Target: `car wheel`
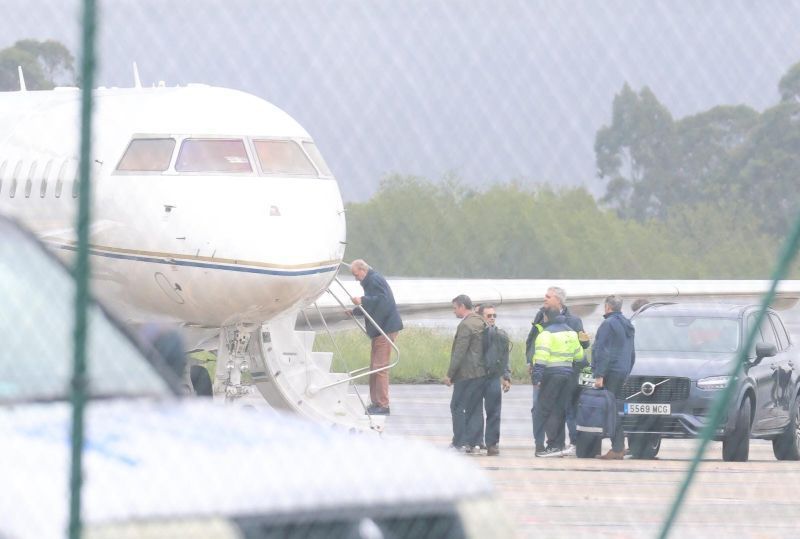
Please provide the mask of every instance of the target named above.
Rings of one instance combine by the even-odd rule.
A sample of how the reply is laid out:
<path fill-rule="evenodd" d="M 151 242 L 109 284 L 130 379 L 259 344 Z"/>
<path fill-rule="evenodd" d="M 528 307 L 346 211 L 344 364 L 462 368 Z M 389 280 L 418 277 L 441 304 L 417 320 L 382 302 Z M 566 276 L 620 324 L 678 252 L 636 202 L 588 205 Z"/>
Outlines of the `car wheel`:
<path fill-rule="evenodd" d="M 749 459 L 749 446 L 751 427 L 751 410 L 750 399 L 748 396 L 741 405 L 733 432 L 723 440 L 723 445 L 722 452 L 724 461 L 745 462 Z"/>
<path fill-rule="evenodd" d="M 661 435 L 650 433 L 645 434 L 628 434 L 628 442 L 632 457 L 636 459 L 654 459 L 660 450 L 661 439 Z"/>
<path fill-rule="evenodd" d="M 795 399 L 789 423 L 781 434 L 772 441 L 774 454 L 777 460 L 800 460 L 800 394 Z"/>

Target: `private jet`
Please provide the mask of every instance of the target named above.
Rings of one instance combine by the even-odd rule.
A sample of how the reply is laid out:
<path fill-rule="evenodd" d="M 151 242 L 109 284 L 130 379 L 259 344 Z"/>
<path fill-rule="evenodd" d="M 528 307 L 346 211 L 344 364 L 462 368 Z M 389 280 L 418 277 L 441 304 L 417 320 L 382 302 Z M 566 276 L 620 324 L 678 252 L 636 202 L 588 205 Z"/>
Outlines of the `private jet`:
<path fill-rule="evenodd" d="M 349 375 L 331 372 L 331 353 L 312 352 L 314 333 L 294 331 L 298 310 L 309 305 L 329 287 L 343 259 L 346 237 L 344 209 L 337 182 L 307 131 L 288 114 L 264 100 L 239 91 L 202 85 L 144 88 L 137 84 L 133 89 L 99 88 L 94 93 L 94 137 L 92 157 L 92 221 L 89 232 L 93 291 L 127 324 L 163 323 L 179 325 L 198 340 L 220 335 L 208 348 L 218 349 L 217 387 L 229 400 L 242 396 L 251 386 L 241 383 L 244 373 L 274 407 L 291 409 L 317 420 L 379 430 L 382 418 L 365 417 L 363 403 L 348 394 Z M 0 211 L 21 221 L 68 263 L 76 251 L 75 217 L 78 194 L 78 127 L 80 96 L 78 88 L 57 88 L 51 91 L 26 91 L 0 93 Z"/>

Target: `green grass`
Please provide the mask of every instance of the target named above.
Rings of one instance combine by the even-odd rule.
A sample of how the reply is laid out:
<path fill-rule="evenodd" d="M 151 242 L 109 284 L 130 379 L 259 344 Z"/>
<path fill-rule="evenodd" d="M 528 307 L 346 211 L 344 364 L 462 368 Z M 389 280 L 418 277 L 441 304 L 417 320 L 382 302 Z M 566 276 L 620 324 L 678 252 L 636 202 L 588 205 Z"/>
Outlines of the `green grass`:
<path fill-rule="evenodd" d="M 440 383 L 446 374 L 449 363 L 453 335 L 445 332 L 422 328 L 411 328 L 401 331 L 396 342 L 401 352 L 400 363 L 390 371 L 390 379 L 392 383 Z M 369 365 L 370 341 L 359 329 L 333 333 L 342 355 L 338 354 L 329 336 L 325 332 L 318 333 L 315 341 L 314 350 L 334 352 L 333 366 L 331 370 L 339 372 L 352 371 Z M 530 380 L 524 358 L 524 342 L 514 342 L 510 360 L 512 368 L 512 378 L 515 383 L 524 383 Z M 216 356 L 209 352 L 195 352 L 190 356 L 207 369 L 212 380 L 215 380 Z M 363 377 L 356 382 L 367 383 L 367 377 Z"/>
<path fill-rule="evenodd" d="M 434 330 L 421 328 L 411 328 L 400 332 L 396 343 L 401 353 L 400 363 L 390 371 L 390 380 L 394 383 L 439 383 L 446 374 L 449 363 L 453 335 Z M 318 333 L 313 350 L 334 352 L 333 371 L 349 371 L 369 365 L 370 340 L 358 330 L 333 333 L 342 356 L 337 351 L 328 335 L 324 333 Z M 512 379 L 518 383 L 530 380 L 524 358 L 524 342 L 514 342 L 510 360 L 512 368 Z M 365 376 L 362 382 L 367 383 Z"/>
<path fill-rule="evenodd" d="M 214 383 L 216 374 L 216 354 L 213 352 L 201 350 L 192 353 L 188 356 L 191 364 L 193 359 L 197 364 L 206 368 L 213 383 Z"/>

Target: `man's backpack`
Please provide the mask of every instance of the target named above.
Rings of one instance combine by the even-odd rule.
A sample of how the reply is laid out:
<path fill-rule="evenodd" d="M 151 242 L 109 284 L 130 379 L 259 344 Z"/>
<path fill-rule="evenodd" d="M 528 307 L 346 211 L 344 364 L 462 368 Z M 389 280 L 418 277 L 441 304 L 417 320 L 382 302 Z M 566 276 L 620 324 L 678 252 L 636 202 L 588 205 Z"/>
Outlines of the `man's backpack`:
<path fill-rule="evenodd" d="M 483 329 L 482 338 L 483 362 L 488 376 L 502 376 L 506 367 L 506 359 L 509 353 L 509 339 L 506 333 L 495 326 L 487 326 Z"/>

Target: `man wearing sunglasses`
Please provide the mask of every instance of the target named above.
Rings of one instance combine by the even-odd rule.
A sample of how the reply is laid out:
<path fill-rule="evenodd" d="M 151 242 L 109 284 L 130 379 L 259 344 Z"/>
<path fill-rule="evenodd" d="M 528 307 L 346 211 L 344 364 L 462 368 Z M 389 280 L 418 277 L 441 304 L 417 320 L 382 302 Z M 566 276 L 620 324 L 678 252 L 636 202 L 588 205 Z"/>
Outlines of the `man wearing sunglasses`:
<path fill-rule="evenodd" d="M 479 305 L 478 312 L 483 318 L 486 324 L 483 334 L 482 343 L 484 363 L 487 373 L 483 389 L 483 399 L 486 416 L 485 431 L 485 441 L 488 456 L 494 456 L 499 455 L 499 446 L 501 415 L 502 394 L 511 388 L 511 374 L 509 364 L 510 341 L 506 332 L 496 326 L 496 309 L 493 304 Z"/>

